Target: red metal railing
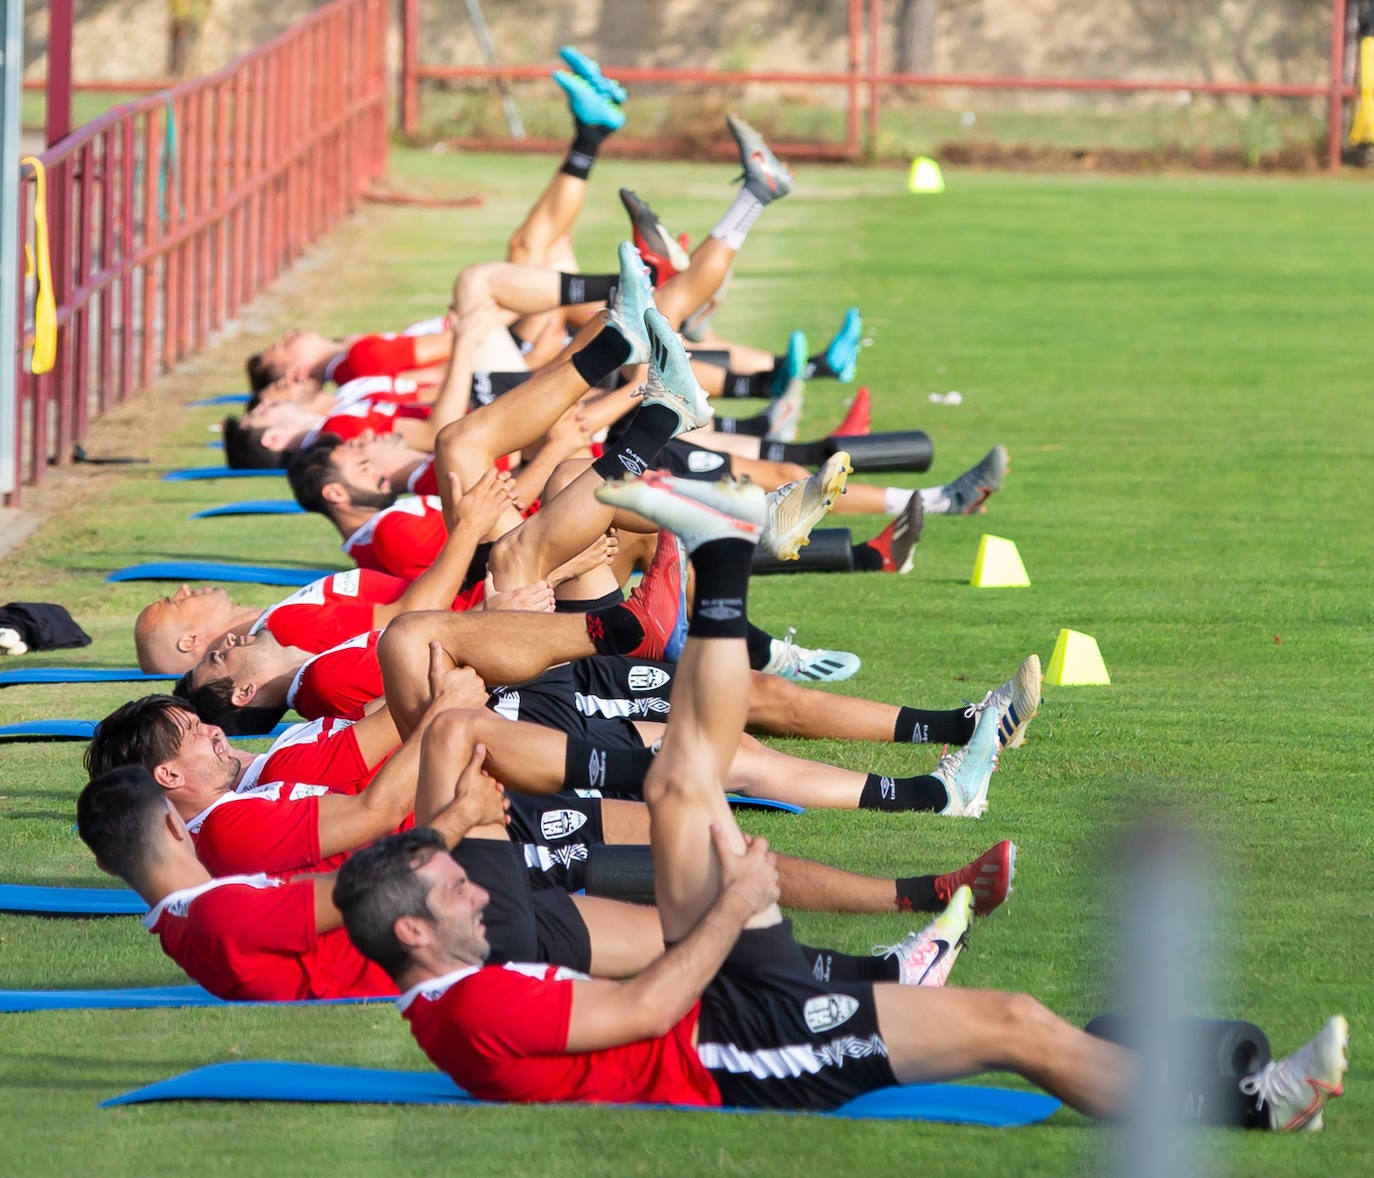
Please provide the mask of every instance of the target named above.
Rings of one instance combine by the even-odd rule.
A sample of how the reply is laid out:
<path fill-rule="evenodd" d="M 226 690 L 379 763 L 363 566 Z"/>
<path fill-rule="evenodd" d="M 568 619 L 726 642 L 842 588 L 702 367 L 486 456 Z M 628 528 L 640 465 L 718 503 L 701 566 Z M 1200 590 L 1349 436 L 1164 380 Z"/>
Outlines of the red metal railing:
<path fill-rule="evenodd" d="M 17 370 L 16 489 L 40 482 L 50 462 L 66 463 L 92 412 L 104 412 L 195 351 L 330 226 L 350 211 L 385 168 L 387 145 L 385 47 L 388 0 L 333 0 L 264 46 L 215 73 L 118 107 L 73 132 L 39 157 L 47 175 L 49 235 L 58 328 L 56 365 L 43 376 L 24 371 L 24 351 L 33 341 L 25 321 L 29 298 L 20 298 Z M 19 179 L 20 248 L 33 242 L 34 168 L 26 165 Z"/>
<path fill-rule="evenodd" d="M 624 83 L 731 84 L 760 83 L 844 88 L 846 92 L 846 132 L 843 144 L 828 147 L 812 143 L 776 144 L 790 157 L 859 159 L 865 148 L 860 132 L 861 113 L 866 106 L 868 150 L 873 150 L 878 140 L 882 89 L 972 89 L 1018 91 L 1029 90 L 1134 93 L 1163 92 L 1327 100 L 1327 163 L 1332 171 L 1340 165 L 1344 101 L 1358 92 L 1344 80 L 1347 0 L 1331 0 L 1331 36 L 1328 75 L 1324 81 L 1304 85 L 1174 80 L 1135 80 L 962 75 L 924 75 L 885 73 L 881 70 L 884 22 L 882 0 L 847 0 L 848 70 L 821 72 L 759 70 L 733 71 L 694 69 L 615 67 L 612 74 Z M 399 101 L 402 133 L 413 136 L 419 133 L 421 84 L 429 80 L 526 80 L 547 77 L 549 66 L 445 66 L 420 63 L 420 0 L 402 0 L 402 62 Z M 540 150 L 563 146 L 553 140 L 469 139 L 462 142 L 475 146 L 512 147 Z M 655 142 L 617 134 L 615 147 L 633 153 L 652 151 Z M 866 68 L 861 65 L 866 8 L 868 51 Z"/>

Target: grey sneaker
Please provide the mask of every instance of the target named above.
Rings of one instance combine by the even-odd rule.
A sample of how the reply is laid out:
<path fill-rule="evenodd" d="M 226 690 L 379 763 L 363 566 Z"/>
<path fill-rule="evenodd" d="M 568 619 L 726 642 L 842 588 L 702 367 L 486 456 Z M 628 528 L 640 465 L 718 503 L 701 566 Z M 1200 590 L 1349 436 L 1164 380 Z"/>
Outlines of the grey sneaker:
<path fill-rule="evenodd" d="M 793 179 L 789 170 L 782 164 L 768 147 L 762 136 L 737 115 L 728 114 L 726 119 L 728 127 L 737 144 L 743 168 L 741 179 L 745 187 L 765 205 L 788 194 L 793 187 Z"/>
<path fill-rule="evenodd" d="M 649 362 L 651 352 L 645 325 L 645 313 L 655 306 L 649 272 L 632 243 L 623 241 L 618 248 L 620 275 L 614 298 L 609 308 L 607 320 L 630 344 L 631 352 L 628 364 L 641 364 Z"/>
<path fill-rule="evenodd" d="M 707 424 L 713 415 L 707 395 L 695 379 L 686 353 L 678 337 L 664 316 L 651 303 L 643 316 L 651 351 L 648 379 L 638 392 L 645 404 L 660 404 L 672 409 L 679 419 L 678 434 Z"/>
<path fill-rule="evenodd" d="M 980 462 L 941 488 L 948 502 L 945 514 L 968 515 L 982 512 L 986 501 L 991 494 L 1002 489 L 1006 475 L 1009 470 L 1009 459 L 1005 446 L 997 445 Z"/>

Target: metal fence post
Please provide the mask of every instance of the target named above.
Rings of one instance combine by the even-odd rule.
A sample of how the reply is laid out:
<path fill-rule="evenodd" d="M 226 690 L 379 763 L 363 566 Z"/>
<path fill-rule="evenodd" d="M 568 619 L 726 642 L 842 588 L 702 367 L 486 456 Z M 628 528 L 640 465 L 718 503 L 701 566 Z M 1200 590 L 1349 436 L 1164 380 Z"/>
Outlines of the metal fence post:
<path fill-rule="evenodd" d="M 0 59 L 0 147 L 0 495 L 6 503 L 17 500 L 19 481 L 16 458 L 18 400 L 17 387 L 22 358 L 16 335 L 23 270 L 20 261 L 18 216 L 22 56 L 23 0 L 0 0 L 4 15 L 3 55 Z"/>

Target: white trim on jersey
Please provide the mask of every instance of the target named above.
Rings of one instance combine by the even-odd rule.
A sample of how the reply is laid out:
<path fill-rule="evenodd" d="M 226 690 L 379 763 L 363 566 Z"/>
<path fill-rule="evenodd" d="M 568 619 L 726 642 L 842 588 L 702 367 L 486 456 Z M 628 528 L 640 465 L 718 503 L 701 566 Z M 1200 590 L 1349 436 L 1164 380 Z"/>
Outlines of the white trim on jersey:
<path fill-rule="evenodd" d="M 174 915 L 184 916 L 195 899 L 213 889 L 223 885 L 241 884 L 260 889 L 282 886 L 286 881 L 268 876 L 264 872 L 250 875 L 235 875 L 216 878 L 191 888 L 177 890 L 164 897 L 141 919 L 144 926 L 151 931 L 163 913 L 169 911 Z"/>

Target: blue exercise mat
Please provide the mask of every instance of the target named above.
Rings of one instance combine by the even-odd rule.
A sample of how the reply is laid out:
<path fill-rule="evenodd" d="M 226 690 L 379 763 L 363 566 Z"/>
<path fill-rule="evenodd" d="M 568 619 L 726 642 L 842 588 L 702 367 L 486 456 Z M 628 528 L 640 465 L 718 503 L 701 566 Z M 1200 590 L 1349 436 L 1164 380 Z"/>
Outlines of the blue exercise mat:
<path fill-rule="evenodd" d="M 749 809 L 753 808 L 778 810 L 788 813 L 797 814 L 805 812 L 803 807 L 797 805 L 770 799 L 747 797 L 734 794 L 727 794 L 727 801 L 732 807 L 737 808 Z"/>
<path fill-rule="evenodd" d="M 195 985 L 93 990 L 0 990 L 0 1013 L 27 1013 L 52 1010 L 93 1009 L 149 1009 L 175 1007 L 248 1006 L 356 1005 L 361 1003 L 394 1002 L 394 996 L 282 1002 L 228 1002 Z"/>
<path fill-rule="evenodd" d="M 74 719 L 50 719 L 26 721 L 0 726 L 0 740 L 88 740 L 92 738 L 97 721 Z M 295 725 L 284 722 L 277 724 L 269 733 L 255 734 L 260 737 L 278 737 Z M 244 738 L 249 738 L 249 734 L 244 734 Z"/>
<path fill-rule="evenodd" d="M 209 1065 L 103 1101 L 101 1108 L 153 1101 L 194 1099 L 353 1103 L 482 1105 L 486 1102 L 473 1098 L 440 1073 L 385 1070 L 278 1061 L 246 1061 Z M 958 1085 L 920 1085 L 876 1090 L 823 1115 L 848 1118 L 920 1120 L 991 1126 L 1020 1126 L 1044 1120 L 1060 1107 L 1060 1102 L 1042 1094 L 1003 1089 Z M 734 1113 L 764 1110 L 730 1109 Z"/>
<path fill-rule="evenodd" d="M 258 584 L 262 585 L 300 587 L 341 570 L 337 569 L 302 569 L 273 566 L 259 566 L 188 560 L 144 563 L 117 570 L 107 576 L 107 582 L 122 582 L 144 580 L 203 581 Z"/>
<path fill-rule="evenodd" d="M 224 466 L 207 466 L 181 469 L 166 472 L 162 477 L 162 481 L 192 481 L 227 478 L 274 477 L 284 477 L 286 473 L 285 468 L 255 468 L 241 469 Z"/>
<path fill-rule="evenodd" d="M 250 515 L 284 515 L 305 514 L 304 510 L 295 500 L 281 499 L 268 499 L 246 501 L 224 505 L 195 512 L 188 517 L 193 520 L 227 516 Z"/>
<path fill-rule="evenodd" d="M 118 888 L 64 887 L 41 885 L 0 884 L 0 911 L 47 915 L 97 916 L 110 915 L 142 915 L 148 911 L 148 905 L 133 890 Z"/>
<path fill-rule="evenodd" d="M 180 678 L 178 674 L 146 673 L 134 668 L 40 667 L 0 671 L 0 688 L 18 685 L 47 684 L 72 684 L 77 683 L 164 681 Z"/>
<path fill-rule="evenodd" d="M 251 393 L 228 393 L 202 398 L 188 402 L 188 406 L 197 407 L 236 404 L 247 404 L 251 399 Z"/>

